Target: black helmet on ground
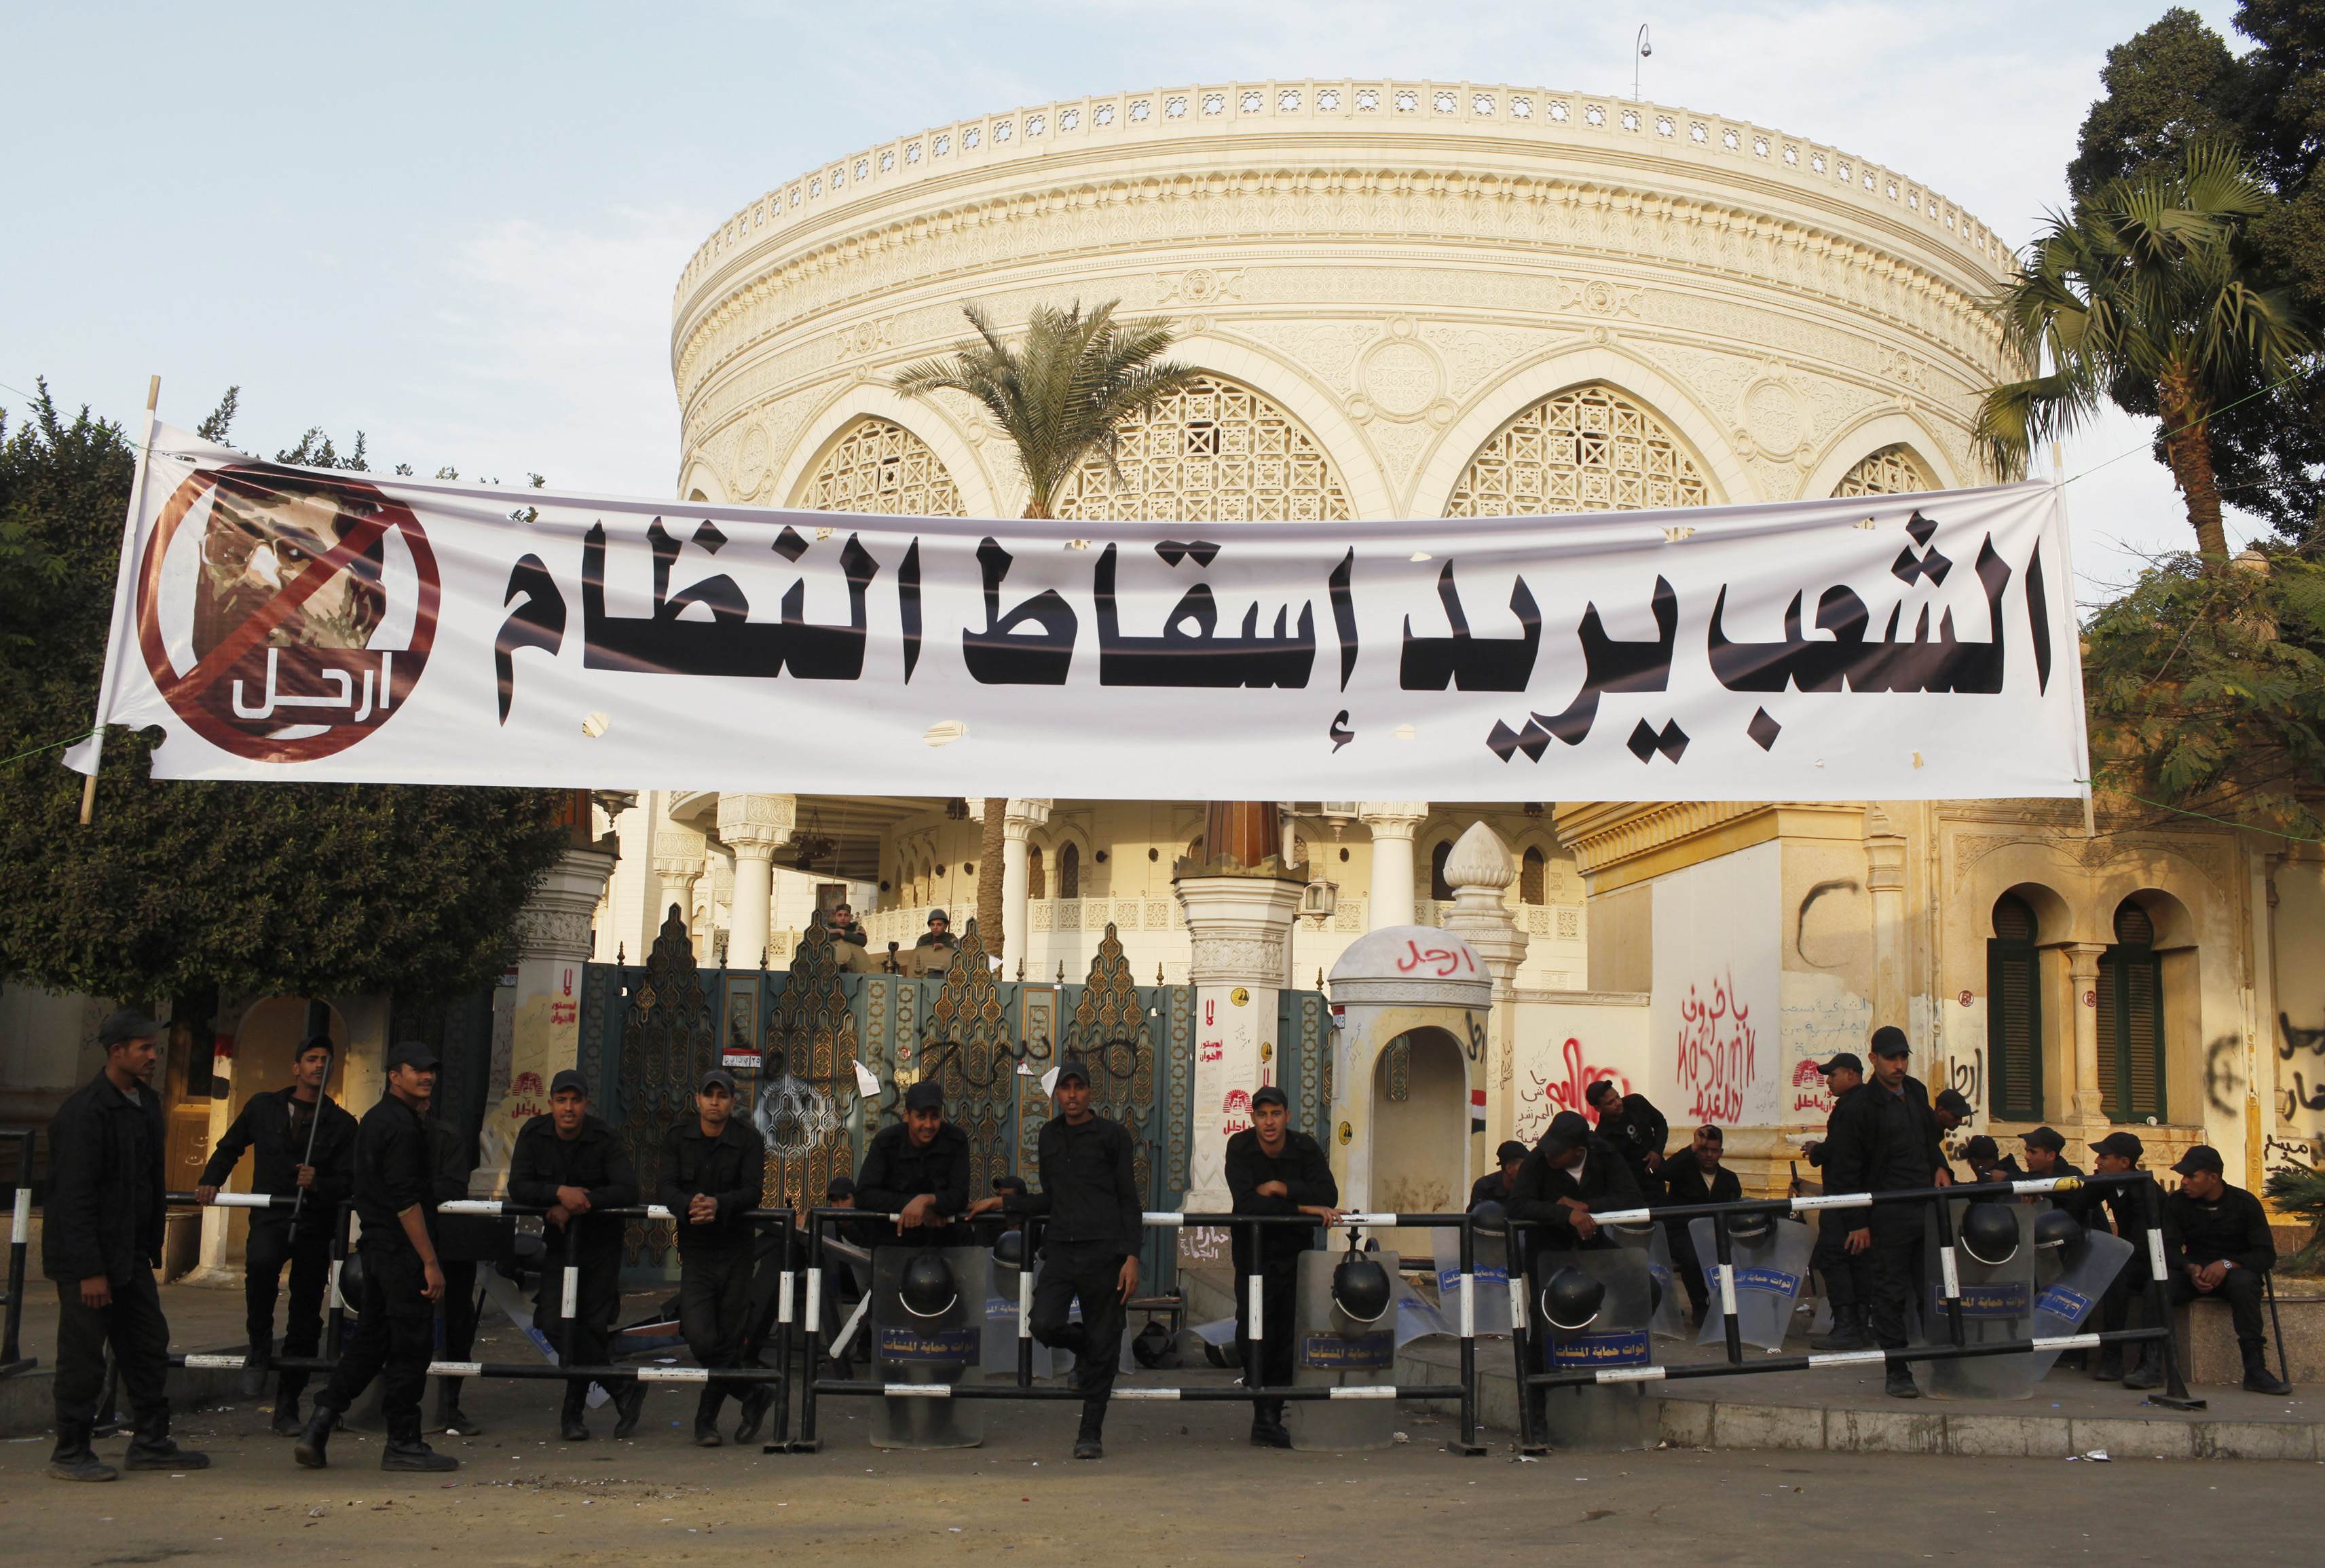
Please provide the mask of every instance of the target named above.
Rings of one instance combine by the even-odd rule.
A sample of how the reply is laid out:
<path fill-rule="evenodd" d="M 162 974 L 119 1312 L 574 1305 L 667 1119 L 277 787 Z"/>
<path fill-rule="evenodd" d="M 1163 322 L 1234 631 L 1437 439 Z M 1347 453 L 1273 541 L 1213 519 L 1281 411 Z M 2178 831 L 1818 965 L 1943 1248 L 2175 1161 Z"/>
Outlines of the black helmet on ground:
<path fill-rule="evenodd" d="M 1492 1200 L 1485 1200 L 1475 1205 L 1469 1211 L 1477 1231 L 1481 1234 L 1501 1235 L 1506 1224 L 1506 1210 L 1501 1202 Z"/>
<path fill-rule="evenodd" d="M 2052 1208 L 2038 1215 L 2033 1225 L 2033 1240 L 2038 1248 L 2062 1248 L 2075 1246 L 2083 1237 L 2083 1227 L 2071 1213 Z"/>
<path fill-rule="evenodd" d="M 931 1250 L 918 1254 L 906 1263 L 899 1285 L 899 1296 L 906 1311 L 914 1316 L 926 1319 L 940 1317 L 949 1311 L 959 1300 L 959 1292 L 950 1268 L 943 1257 Z"/>
<path fill-rule="evenodd" d="M 1601 1279 L 1569 1266 L 1557 1268 L 1542 1290 L 1539 1304 L 1542 1316 L 1553 1328 L 1569 1332 L 1579 1331 L 1595 1322 L 1603 1303 L 1607 1286 Z"/>
<path fill-rule="evenodd" d="M 1962 1216 L 1958 1241 L 1962 1250 L 1978 1262 L 1991 1266 L 2007 1262 L 2017 1251 L 2021 1238 L 2016 1216 L 2011 1209 L 1998 1202 L 1973 1202 Z"/>
<path fill-rule="evenodd" d="M 1180 1365 L 1180 1354 L 1176 1336 L 1160 1321 L 1149 1320 L 1130 1341 L 1133 1358 L 1141 1368 L 1151 1370 L 1174 1369 Z"/>

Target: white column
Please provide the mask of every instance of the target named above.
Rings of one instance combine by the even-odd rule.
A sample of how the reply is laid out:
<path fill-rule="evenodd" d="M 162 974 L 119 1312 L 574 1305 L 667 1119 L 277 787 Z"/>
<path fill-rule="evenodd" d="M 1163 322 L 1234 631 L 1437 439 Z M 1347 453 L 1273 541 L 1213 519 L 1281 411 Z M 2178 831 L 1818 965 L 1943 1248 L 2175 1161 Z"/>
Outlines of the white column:
<path fill-rule="evenodd" d="M 1004 822 L 1003 901 L 1004 954 L 1024 970 L 1028 955 L 1027 945 L 1030 926 L 1028 839 L 1032 830 L 1047 822 L 1054 803 L 1051 800 L 1013 799 L 1008 800 Z"/>
<path fill-rule="evenodd" d="M 1506 890 L 1515 877 L 1515 865 L 1505 844 L 1489 826 L 1478 821 L 1456 841 L 1447 860 L 1446 877 L 1454 892 L 1454 906 L 1444 915 L 1443 928 L 1462 938 L 1487 968 L 1492 985 L 1487 1057 L 1482 1074 L 1487 1095 L 1487 1139 L 1493 1144 L 1510 1137 L 1514 1127 L 1514 1055 L 1516 1012 L 1515 977 L 1529 942 L 1506 902 Z M 1484 1171 L 1482 1147 L 1469 1174 L 1472 1180 Z"/>
<path fill-rule="evenodd" d="M 632 951 L 632 961 L 642 963 L 673 905 L 677 907 L 681 925 L 691 925 L 694 888 L 704 870 L 705 845 L 703 834 L 688 828 L 666 824 L 655 833 L 653 848 L 653 892 L 645 914 L 645 945 Z"/>
<path fill-rule="evenodd" d="M 525 1120 L 548 1109 L 547 1084 L 557 1072 L 575 1065 L 579 1058 L 579 1016 L 583 965 L 592 953 L 590 919 L 617 861 L 608 849 L 576 847 L 566 849 L 528 900 L 521 917 L 517 981 L 513 993 L 508 1058 L 496 1107 L 484 1119 L 484 1160 L 478 1169 L 477 1182 L 497 1181 L 515 1136 Z"/>
<path fill-rule="evenodd" d="M 718 836 L 735 853 L 735 866 L 727 954 L 728 968 L 750 968 L 761 965 L 770 940 L 773 851 L 790 840 L 796 819 L 796 798 L 791 795 L 721 793 L 718 808 Z"/>
<path fill-rule="evenodd" d="M 2099 960 L 2106 950 L 2103 944 L 2080 942 L 2066 946 L 2072 989 L 2073 1044 L 2070 1080 L 2065 1102 L 2071 1118 L 2085 1129 L 2086 1143 L 2103 1136 L 2107 1120 L 2104 1108 L 2104 1090 L 2099 1070 L 2097 1001 Z"/>
<path fill-rule="evenodd" d="M 1250 1095 L 1275 1080 L 1276 1023 L 1288 945 L 1304 884 L 1291 878 L 1230 874 L 1178 878 L 1173 886 L 1183 908 L 1190 941 L 1190 980 L 1195 989 L 1197 1037 L 1189 1188 L 1180 1206 L 1190 1211 L 1219 1211 L 1232 1205 L 1224 1174 L 1224 1147 L 1227 1137 L 1251 1125 Z"/>
<path fill-rule="evenodd" d="M 1428 802 L 1364 802 L 1358 814 L 1373 833 L 1368 929 L 1413 924 L 1415 915 L 1413 835 L 1428 815 Z"/>
<path fill-rule="evenodd" d="M 1909 1011 L 1907 981 L 1908 945 L 1905 893 L 1905 860 L 1907 842 L 1903 836 L 1885 831 L 1868 832 L 1866 840 L 1868 866 L 1868 890 L 1871 895 L 1875 953 L 1873 1016 L 1876 1023 L 1905 1026 Z M 1934 1058 L 1935 1041 L 1913 1040 L 1914 1053 Z M 1887 819 L 1876 812 L 1873 814 L 1881 828 L 1886 829 Z"/>

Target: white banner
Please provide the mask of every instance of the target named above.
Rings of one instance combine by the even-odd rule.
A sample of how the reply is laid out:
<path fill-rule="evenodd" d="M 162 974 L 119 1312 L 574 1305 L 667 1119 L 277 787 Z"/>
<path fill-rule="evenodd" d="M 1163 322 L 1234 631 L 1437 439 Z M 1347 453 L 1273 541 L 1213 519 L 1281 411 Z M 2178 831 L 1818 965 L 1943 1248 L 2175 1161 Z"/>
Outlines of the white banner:
<path fill-rule="evenodd" d="M 2083 774 L 2082 703 L 2061 509 L 2049 486 L 1554 518 L 1359 523 L 1104 524 L 877 517 L 527 492 L 265 465 L 159 427 L 128 527 L 100 719 L 167 731 L 154 760 L 160 776 L 1085 798 L 1819 800 L 2076 795 Z"/>

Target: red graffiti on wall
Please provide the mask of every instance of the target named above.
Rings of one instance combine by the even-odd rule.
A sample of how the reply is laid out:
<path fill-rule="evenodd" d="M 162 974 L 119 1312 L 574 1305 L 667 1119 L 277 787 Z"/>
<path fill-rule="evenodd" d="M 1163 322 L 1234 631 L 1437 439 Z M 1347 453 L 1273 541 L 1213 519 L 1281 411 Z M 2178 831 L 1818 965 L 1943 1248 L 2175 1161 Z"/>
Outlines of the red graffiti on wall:
<path fill-rule="evenodd" d="M 1712 995 L 1707 1002 L 1690 984 L 1687 999 L 1682 1003 L 1678 1039 L 1677 1081 L 1682 1096 L 1692 1096 L 1687 1116 L 1700 1121 L 1733 1123 L 1742 1118 L 1745 1093 L 1753 1080 L 1755 1064 L 1755 1035 L 1748 1021 L 1748 1008 L 1734 996 L 1732 972 L 1712 984 Z"/>
<path fill-rule="evenodd" d="M 1522 1092 L 1513 1131 L 1517 1139 L 1531 1143 L 1542 1136 L 1552 1117 L 1562 1110 L 1579 1110 L 1596 1124 L 1597 1113 L 1586 1105 L 1584 1097 L 1589 1084 L 1602 1078 L 1613 1081 L 1623 1094 L 1631 1092 L 1631 1082 L 1625 1074 L 1610 1067 L 1587 1064 L 1579 1039 L 1569 1036 L 1562 1046 L 1562 1077 L 1553 1079 L 1529 1068 L 1532 1085 Z"/>

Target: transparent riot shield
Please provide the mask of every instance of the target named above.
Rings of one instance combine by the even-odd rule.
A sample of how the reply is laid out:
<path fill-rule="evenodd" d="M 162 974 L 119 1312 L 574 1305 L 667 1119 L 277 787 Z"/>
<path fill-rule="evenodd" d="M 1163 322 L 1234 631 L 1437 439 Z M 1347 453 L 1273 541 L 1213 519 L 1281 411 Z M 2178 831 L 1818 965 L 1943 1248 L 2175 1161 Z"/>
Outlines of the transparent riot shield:
<path fill-rule="evenodd" d="M 1809 1226 L 1798 1220 L 1779 1218 L 1757 1233 L 1730 1231 L 1730 1254 L 1734 1267 L 1738 1327 L 1742 1341 L 1771 1351 L 1780 1351 L 1792 1322 L 1794 1308 L 1807 1278 L 1815 1237 Z M 1712 1218 L 1706 1216 L 1690 1220 L 1689 1235 L 1708 1285 L 1708 1302 L 1697 1343 L 1705 1345 L 1724 1343 L 1726 1328 Z"/>
<path fill-rule="evenodd" d="M 1653 1284 L 1646 1249 L 1618 1247 L 1567 1252 L 1544 1251 L 1534 1257 L 1526 1297 L 1538 1370 L 1586 1371 L 1652 1364 Z M 1554 1446 L 1620 1447 L 1651 1445 L 1656 1439 L 1657 1407 L 1639 1384 L 1597 1385 L 1544 1391 L 1540 1435 Z M 1561 1267 L 1571 1266 L 1601 1281 L 1606 1290 L 1598 1311 L 1590 1323 L 1572 1331 L 1558 1329 L 1543 1319 L 1541 1304 L 1543 1286 Z"/>
<path fill-rule="evenodd" d="M 1996 1263 L 1981 1262 L 1962 1246 L 1955 1248 L 1964 1344 L 2030 1338 L 2033 1315 L 2034 1286 L 2033 1220 L 2048 1202 L 2005 1204 L 2018 1224 L 2018 1244 L 2007 1258 Z M 1913 1364 L 1916 1381 L 1925 1395 L 1937 1398 L 2015 1400 L 2030 1399 L 2041 1373 L 2030 1355 L 1997 1355 Z M 1927 1291 L 1922 1304 L 1923 1341 L 1934 1345 L 1950 1342 L 1951 1331 L 1934 1225 L 1924 1240 Z M 1970 1199 L 1946 1200 L 1951 1232 L 1958 1237 Z"/>
<path fill-rule="evenodd" d="M 1686 1291 L 1674 1263 L 1667 1233 L 1662 1222 L 1651 1221 L 1638 1225 L 1611 1225 L 1604 1228 L 1622 1247 L 1642 1252 L 1646 1256 L 1651 1297 L 1650 1330 L 1656 1337 L 1683 1340 L 1686 1334 Z"/>
<path fill-rule="evenodd" d="M 2131 1266 L 2136 1250 L 2129 1242 L 2105 1231 L 2086 1230 L 2076 1243 L 2059 1249 L 2039 1249 L 2035 1260 L 2035 1298 L 2030 1334 L 2038 1338 L 2076 1333 L 2086 1326 L 2100 1300 L 2122 1270 Z M 2048 1350 L 2030 1356 L 2037 1382 L 2054 1367 L 2061 1352 Z"/>
<path fill-rule="evenodd" d="M 1331 1295 L 1333 1270 L 1347 1254 L 1331 1250 L 1312 1250 L 1301 1254 L 1295 1288 L 1295 1339 L 1293 1385 L 1297 1387 L 1380 1386 L 1394 1383 L 1397 1335 L 1395 1305 L 1376 1322 L 1358 1323 L 1339 1311 Z M 1394 1399 L 1371 1398 L 1298 1400 L 1286 1402 L 1284 1421 L 1296 1450 L 1340 1452 L 1393 1446 L 1396 1410 Z M 1385 1269 L 1393 1283 L 1400 1278 L 1398 1255 L 1383 1250 L 1362 1255 Z"/>
<path fill-rule="evenodd" d="M 953 1292 L 940 1309 L 922 1313 L 908 1310 L 899 1290 L 905 1268 L 922 1249 L 885 1246 L 875 1250 L 870 1312 L 874 1378 L 885 1385 L 981 1383 L 981 1366 L 991 1284 L 991 1255 L 984 1248 L 960 1247 L 934 1249 L 951 1272 Z M 915 1396 L 885 1396 L 875 1399 L 870 1439 L 875 1448 L 934 1449 L 977 1446 L 983 1438 L 982 1406 L 977 1402 Z"/>
<path fill-rule="evenodd" d="M 980 1366 L 988 1381 L 1014 1382 L 1018 1363 L 1021 1270 L 1014 1266 L 989 1259 L 990 1286 L 987 1298 Z M 1053 1371 L 1052 1351 L 1036 1341 L 1027 1341 L 1033 1347 L 1033 1376 L 1037 1379 L 1048 1378 Z M 1033 1275 L 1037 1280 L 1041 1262 L 1036 1258 Z"/>
<path fill-rule="evenodd" d="M 1475 1331 L 1477 1336 L 1507 1336 L 1511 1331 L 1507 1285 L 1507 1245 L 1502 1234 L 1477 1230 L 1473 1255 L 1475 1283 Z M 1441 1227 L 1432 1229 L 1435 1274 L 1440 1313 L 1448 1322 L 1458 1322 L 1459 1281 L 1459 1231 L 1453 1227 Z"/>
<path fill-rule="evenodd" d="M 1458 1299 L 1445 1304 L 1446 1311 L 1428 1301 L 1408 1277 L 1399 1272 L 1391 1275 L 1395 1321 L 1394 1345 L 1399 1351 L 1412 1340 L 1434 1335 L 1452 1335 L 1458 1332 L 1453 1322 L 1458 1317 Z M 1506 1313 L 1506 1285 L 1502 1287 Z"/>

